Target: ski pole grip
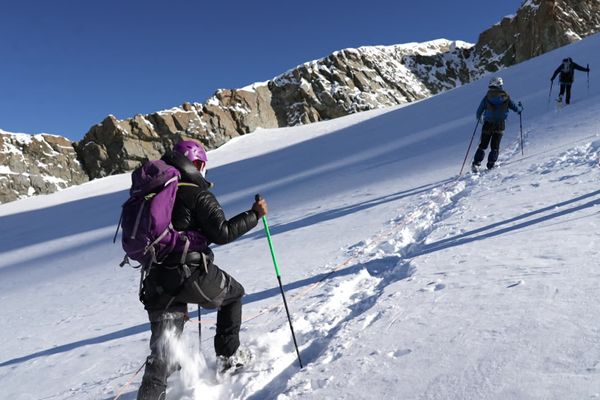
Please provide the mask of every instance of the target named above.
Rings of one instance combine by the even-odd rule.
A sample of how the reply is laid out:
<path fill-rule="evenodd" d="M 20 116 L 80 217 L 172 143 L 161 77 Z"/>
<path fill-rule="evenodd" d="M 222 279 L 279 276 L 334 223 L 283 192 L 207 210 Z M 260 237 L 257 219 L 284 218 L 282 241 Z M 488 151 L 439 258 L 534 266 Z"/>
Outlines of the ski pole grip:
<path fill-rule="evenodd" d="M 267 238 L 271 255 L 276 273 L 276 276 L 279 278 L 281 274 L 275 254 L 270 231 L 266 216 L 262 216 L 262 220 Z M 255 195 L 255 200 L 258 201 L 262 199 L 262 198 L 259 193 Z"/>

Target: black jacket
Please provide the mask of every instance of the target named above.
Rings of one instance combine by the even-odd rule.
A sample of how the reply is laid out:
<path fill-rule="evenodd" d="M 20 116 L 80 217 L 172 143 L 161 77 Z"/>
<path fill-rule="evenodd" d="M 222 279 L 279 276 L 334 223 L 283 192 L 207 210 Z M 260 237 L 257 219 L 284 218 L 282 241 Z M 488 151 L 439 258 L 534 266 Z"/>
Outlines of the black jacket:
<path fill-rule="evenodd" d="M 209 242 L 221 245 L 232 242 L 255 227 L 258 222 L 258 214 L 252 209 L 239 214 L 228 220 L 221 206 L 215 197 L 209 190 L 211 184 L 204 179 L 200 173 L 186 157 L 176 152 L 171 152 L 163 155 L 162 160 L 178 169 L 182 176 L 181 183 L 178 189 L 172 217 L 172 222 L 175 229 L 181 231 L 199 230 Z"/>
<path fill-rule="evenodd" d="M 575 70 L 577 70 L 585 72 L 589 72 L 589 69 L 581 66 L 577 64 L 570 59 L 569 58 L 569 62 L 561 64 L 555 71 L 552 76 L 551 80 L 555 80 L 556 76 L 560 74 L 560 83 L 564 83 L 566 84 L 573 83 L 574 79 L 574 74 Z"/>

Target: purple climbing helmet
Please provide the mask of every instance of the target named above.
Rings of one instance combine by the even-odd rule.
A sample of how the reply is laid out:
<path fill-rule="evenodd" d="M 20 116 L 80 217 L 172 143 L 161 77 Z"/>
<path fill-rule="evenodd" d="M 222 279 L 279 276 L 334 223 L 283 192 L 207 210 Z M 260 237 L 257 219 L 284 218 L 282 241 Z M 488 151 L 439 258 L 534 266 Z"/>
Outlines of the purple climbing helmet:
<path fill-rule="evenodd" d="M 208 160 L 206 152 L 204 148 L 200 143 L 193 140 L 182 140 L 175 145 L 173 149 L 175 151 L 182 154 L 192 162 L 197 161 L 201 161 L 205 164 Z"/>

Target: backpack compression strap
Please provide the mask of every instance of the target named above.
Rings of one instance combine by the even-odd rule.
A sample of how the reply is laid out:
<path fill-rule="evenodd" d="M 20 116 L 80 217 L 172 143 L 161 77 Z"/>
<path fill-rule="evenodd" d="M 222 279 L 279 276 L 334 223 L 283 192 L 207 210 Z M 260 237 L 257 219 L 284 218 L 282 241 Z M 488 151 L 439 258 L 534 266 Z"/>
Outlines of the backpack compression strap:
<path fill-rule="evenodd" d="M 199 187 L 199 185 L 191 183 L 183 182 L 179 182 L 178 185 L 178 187 L 188 186 L 195 187 Z"/>

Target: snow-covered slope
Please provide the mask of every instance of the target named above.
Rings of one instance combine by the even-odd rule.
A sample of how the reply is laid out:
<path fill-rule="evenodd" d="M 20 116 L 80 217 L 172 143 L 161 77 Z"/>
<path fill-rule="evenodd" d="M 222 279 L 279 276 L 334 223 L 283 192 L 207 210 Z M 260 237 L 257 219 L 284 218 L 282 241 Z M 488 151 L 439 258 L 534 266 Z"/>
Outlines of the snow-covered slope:
<path fill-rule="evenodd" d="M 215 382 L 211 344 L 215 313 L 203 313 L 202 357 L 198 355 L 197 323 L 189 322 L 180 348 L 182 370 L 170 378 L 168 399 L 578 399 L 600 397 L 600 333 L 596 325 L 600 312 L 596 296 L 599 274 L 595 271 L 598 243 L 598 170 L 600 93 L 597 88 L 600 39 L 598 35 L 503 71 L 507 90 L 525 105 L 524 121 L 525 156 L 520 154 L 518 116 L 511 114 L 503 142 L 500 168 L 480 176 L 456 177 L 475 124 L 474 112 L 487 88 L 483 80 L 407 106 L 366 112 L 308 126 L 262 131 L 233 140 L 210 154 L 210 176 L 229 216 L 249 207 L 257 191 L 269 200 L 269 219 L 305 368 L 299 371 L 264 234 L 259 227 L 234 244 L 215 248 L 217 264 L 236 276 L 246 288 L 242 341 L 256 353 L 256 363 L 229 382 Z M 26 199 L 0 206 L 0 292 L 1 312 L 0 383 L 3 397 L 14 399 L 112 399 L 121 392 L 124 399 L 134 399 L 141 376 L 135 374 L 147 355 L 149 334 L 144 312 L 137 300 L 137 271 L 117 268 L 123 252 L 111 240 L 130 179 L 127 174 L 93 181 L 52 195 Z M 548 104 L 548 76 L 565 55 L 592 66 L 591 87 L 587 94 L 584 74 L 577 75 L 572 106 L 559 110 Z"/>

